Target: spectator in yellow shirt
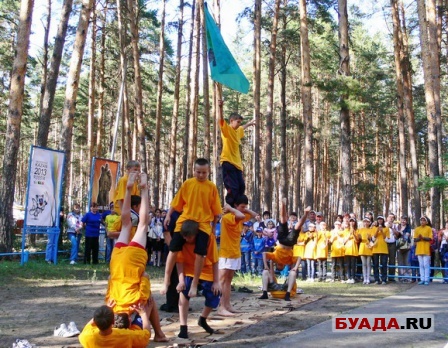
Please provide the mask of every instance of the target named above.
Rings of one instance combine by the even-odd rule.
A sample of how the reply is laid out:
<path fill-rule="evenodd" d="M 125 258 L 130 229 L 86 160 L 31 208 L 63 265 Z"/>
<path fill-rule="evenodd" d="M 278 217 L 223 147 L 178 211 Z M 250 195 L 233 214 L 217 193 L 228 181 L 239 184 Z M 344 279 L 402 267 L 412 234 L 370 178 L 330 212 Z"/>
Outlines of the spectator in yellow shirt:
<path fill-rule="evenodd" d="M 420 225 L 414 231 L 414 241 L 416 244 L 416 249 L 415 254 L 418 258 L 420 271 L 420 279 L 419 285 L 429 285 L 430 277 L 430 263 L 431 255 L 430 244 L 432 240 L 433 235 L 431 226 L 430 221 L 426 216 L 422 216 L 420 220 Z"/>

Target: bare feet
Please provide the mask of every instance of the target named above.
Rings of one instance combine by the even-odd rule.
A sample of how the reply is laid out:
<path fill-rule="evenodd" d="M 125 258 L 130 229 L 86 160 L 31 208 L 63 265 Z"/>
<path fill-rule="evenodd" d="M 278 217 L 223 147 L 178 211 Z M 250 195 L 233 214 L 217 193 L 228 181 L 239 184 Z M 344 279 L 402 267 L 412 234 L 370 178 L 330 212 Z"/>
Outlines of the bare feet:
<path fill-rule="evenodd" d="M 219 307 L 216 314 L 220 316 L 228 317 L 232 317 L 236 316 L 236 314 L 229 311 L 228 310 L 221 307 Z"/>
<path fill-rule="evenodd" d="M 171 339 L 167 338 L 163 332 L 159 332 L 161 333 L 155 333 L 154 338 L 154 342 L 169 342 L 170 340 Z"/>
<path fill-rule="evenodd" d="M 147 188 L 147 174 L 145 173 L 140 173 L 139 178 L 139 186 L 141 190 Z"/>
<path fill-rule="evenodd" d="M 232 307 L 230 307 L 229 312 L 234 313 L 244 313 L 242 312 L 237 310 Z"/>
<path fill-rule="evenodd" d="M 132 189 L 135 182 L 136 182 L 138 174 L 137 172 L 131 172 L 128 174 L 128 178 L 126 186 L 128 189 Z"/>
<path fill-rule="evenodd" d="M 168 290 L 169 284 L 163 283 L 161 288 L 160 290 L 160 294 L 164 295 L 166 294 Z"/>

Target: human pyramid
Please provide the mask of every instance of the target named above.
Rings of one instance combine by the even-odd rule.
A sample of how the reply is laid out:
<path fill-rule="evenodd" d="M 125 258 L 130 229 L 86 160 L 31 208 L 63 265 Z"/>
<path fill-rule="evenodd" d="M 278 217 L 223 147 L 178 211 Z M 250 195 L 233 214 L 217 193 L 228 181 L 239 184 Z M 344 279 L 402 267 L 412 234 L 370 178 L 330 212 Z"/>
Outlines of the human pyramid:
<path fill-rule="evenodd" d="M 215 307 L 218 315 L 231 317 L 239 313 L 230 305 L 231 279 L 241 266 L 241 256 L 240 243 L 243 224 L 258 215 L 249 209 L 242 172 L 242 164 L 239 146 L 246 127 L 254 124 L 254 120 L 241 127 L 242 117 L 237 114 L 231 114 L 229 124 L 222 118 L 222 103 L 220 103 L 220 124 L 223 142 L 223 151 L 221 155 L 224 183 L 227 191 L 226 202 L 222 209 L 217 186 L 208 180 L 210 165 L 207 159 L 199 158 L 194 163 L 194 177 L 186 180 L 176 194 L 164 219 L 165 231 L 174 215 L 178 215 L 169 249 L 161 293 L 165 294 L 170 286 L 172 272 L 175 265 L 178 273 L 179 313 L 180 331 L 177 337 L 188 338 L 187 318 L 189 309 L 189 298 L 197 296 L 199 285 L 205 298 L 205 305 L 197 324 L 210 334 L 219 333 L 208 325 L 207 318 Z M 120 180 L 117 191 L 119 198 L 115 205 L 121 212 L 121 230 L 111 256 L 110 267 L 110 276 L 106 298 L 106 303 L 95 311 L 93 318 L 84 328 L 78 339 L 84 347 L 145 347 L 149 342 L 151 324 L 154 331 L 154 341 L 164 342 L 168 340 L 161 328 L 156 304 L 151 294 L 149 277 L 145 270 L 148 259 L 145 249 L 149 219 L 149 200 L 146 174 L 140 173 L 138 162 L 132 161 L 127 167 L 129 174 Z M 267 280 L 273 273 L 273 265 L 267 261 L 273 260 L 278 267 L 296 262 L 292 250 L 297 241 L 296 228 L 290 234 L 286 221 L 286 205 L 283 201 L 284 218 L 280 223 L 278 248 L 273 253 L 262 253 Z M 133 228 L 131 216 L 131 197 L 137 192 L 136 183 L 141 191 L 141 203 L 132 209 L 139 212 L 138 226 Z M 216 224 L 221 217 L 221 240 L 219 254 L 215 234 Z M 285 297 L 288 302 L 295 279 L 293 268 Z M 305 217 L 298 223 L 302 224 Z"/>

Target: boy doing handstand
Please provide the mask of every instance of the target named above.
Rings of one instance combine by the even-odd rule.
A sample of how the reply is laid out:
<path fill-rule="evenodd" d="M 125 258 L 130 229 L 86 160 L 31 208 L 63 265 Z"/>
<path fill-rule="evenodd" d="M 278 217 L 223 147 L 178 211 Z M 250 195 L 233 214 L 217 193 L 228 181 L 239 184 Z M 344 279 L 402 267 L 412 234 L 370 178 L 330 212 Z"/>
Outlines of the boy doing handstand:
<path fill-rule="evenodd" d="M 177 255 L 177 267 L 179 278 L 179 283 L 176 290 L 180 293 L 179 304 L 179 310 L 180 330 L 178 337 L 188 339 L 187 319 L 189 308 L 189 291 L 193 280 L 195 255 L 194 250 L 196 237 L 198 233 L 198 223 L 192 220 L 188 220 L 184 222 L 181 234 L 186 241 L 182 250 Z M 197 324 L 210 334 L 218 333 L 208 325 L 206 320 L 213 309 L 219 305 L 220 295 L 220 288 L 218 274 L 218 254 L 215 236 L 211 234 L 203 269 L 199 278 L 199 283 L 202 287 L 202 293 L 205 298 L 205 305 Z"/>
<path fill-rule="evenodd" d="M 200 158 L 195 161 L 194 170 L 194 177 L 189 179 L 184 182 L 171 203 L 171 206 L 165 218 L 164 223 L 166 229 L 171 219 L 171 215 L 174 211 L 183 212 L 178 219 L 176 225 L 170 245 L 170 251 L 166 262 L 164 282 L 161 289 L 160 294 L 166 294 L 170 281 L 170 276 L 176 262 L 177 253 L 182 250 L 185 240 L 179 232 L 182 230 L 183 223 L 188 220 L 196 221 L 199 225 L 199 230 L 195 242 L 195 256 L 194 275 L 188 296 L 192 298 L 196 296 L 199 277 L 203 267 L 210 236 L 214 232 L 216 223 L 221 212 L 221 208 L 218 190 L 215 184 L 208 180 L 210 168 L 208 160 Z"/>
<path fill-rule="evenodd" d="M 154 341 L 166 341 L 167 339 L 161 329 L 158 312 L 154 300 L 151 295 L 149 277 L 145 270 L 147 262 L 147 253 L 145 248 L 147 239 L 146 233 L 149 220 L 149 203 L 147 183 L 147 174 L 130 173 L 127 183 L 127 188 L 122 207 L 122 230 L 112 253 L 110 265 L 110 275 L 108 292 L 106 297 L 108 301 L 112 301 L 115 303 L 113 310 L 115 313 L 132 312 L 131 306 L 142 304 L 148 302 L 152 305 L 149 318 L 155 332 Z M 139 210 L 140 215 L 135 235 L 129 243 L 129 239 L 133 223 L 131 217 L 131 193 L 137 178 L 140 178 L 141 198 L 141 203 L 134 205 L 134 208 Z"/>

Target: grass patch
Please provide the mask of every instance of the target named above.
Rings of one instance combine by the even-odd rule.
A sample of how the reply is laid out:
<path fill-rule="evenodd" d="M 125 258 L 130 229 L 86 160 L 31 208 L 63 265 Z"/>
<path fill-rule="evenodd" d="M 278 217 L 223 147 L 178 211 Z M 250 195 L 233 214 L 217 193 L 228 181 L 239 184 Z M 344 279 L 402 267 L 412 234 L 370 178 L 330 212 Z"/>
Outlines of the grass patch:
<path fill-rule="evenodd" d="M 46 263 L 44 260 L 36 260 L 30 261 L 21 266 L 19 261 L 6 261 L 4 260 L 0 262 L 0 279 L 2 279 L 0 287 L 19 281 L 30 280 L 90 280 L 94 281 L 107 280 L 109 276 L 109 265 L 102 263 L 95 265 L 87 265 L 80 263 L 74 265 L 70 265 L 65 262 L 60 262 L 55 265 Z M 152 281 L 162 281 L 164 274 L 164 268 L 148 266 L 146 270 L 150 275 Z"/>

